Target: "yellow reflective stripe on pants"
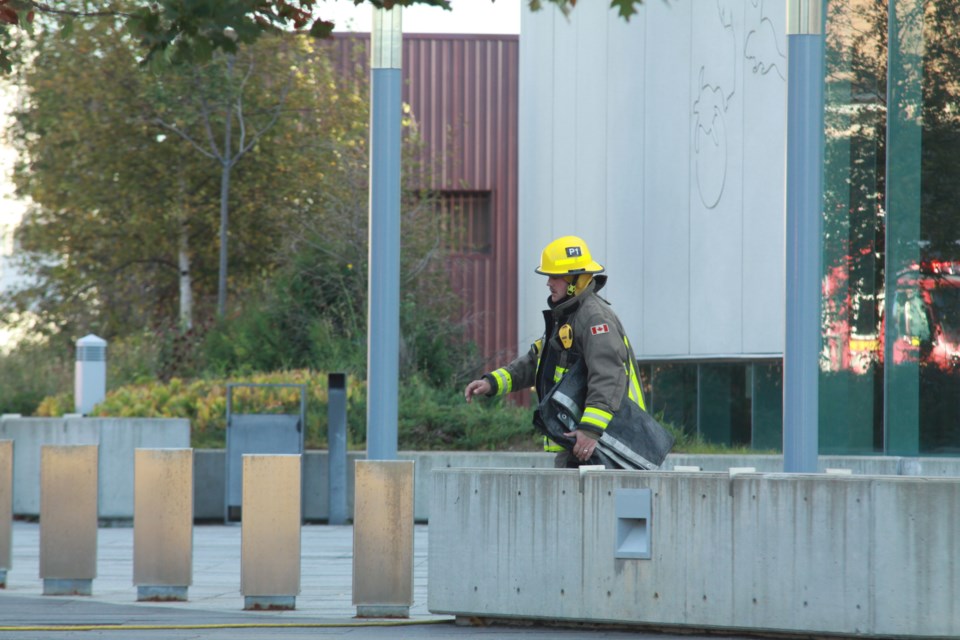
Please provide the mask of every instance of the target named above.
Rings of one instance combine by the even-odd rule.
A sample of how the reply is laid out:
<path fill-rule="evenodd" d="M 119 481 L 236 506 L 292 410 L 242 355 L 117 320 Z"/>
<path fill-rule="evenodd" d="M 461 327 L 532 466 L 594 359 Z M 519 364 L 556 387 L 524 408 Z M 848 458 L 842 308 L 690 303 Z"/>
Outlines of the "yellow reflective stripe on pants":
<path fill-rule="evenodd" d="M 543 438 L 545 452 L 559 452 L 565 450 L 561 446 L 555 443 L 547 437 L 545 435 Z"/>

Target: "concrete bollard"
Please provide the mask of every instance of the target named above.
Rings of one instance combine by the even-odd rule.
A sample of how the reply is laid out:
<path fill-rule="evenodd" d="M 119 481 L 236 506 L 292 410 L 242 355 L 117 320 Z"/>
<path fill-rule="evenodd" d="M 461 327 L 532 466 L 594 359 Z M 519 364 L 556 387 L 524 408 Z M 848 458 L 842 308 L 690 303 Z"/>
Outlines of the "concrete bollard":
<path fill-rule="evenodd" d="M 358 617 L 380 617 L 407 618 L 413 601 L 414 461 L 400 461 L 366 460 L 355 463 L 354 535 L 353 566 L 353 603 L 356 607 Z"/>
<path fill-rule="evenodd" d="M 41 449 L 40 544 L 39 561 L 44 595 L 92 595 L 92 579 L 96 577 L 98 511 L 98 445 L 43 445 Z"/>
<path fill-rule="evenodd" d="M 14 442 L 10 440 L 0 440 L 0 589 L 6 588 L 8 570 L 12 568 L 12 524 L 13 512 L 12 508 L 13 500 L 13 448 Z"/>
<path fill-rule="evenodd" d="M 295 608 L 295 599 L 300 590 L 301 540 L 301 454 L 243 454 L 242 459 L 241 585 L 245 610 L 290 610 Z"/>
<path fill-rule="evenodd" d="M 134 475 L 134 546 L 133 581 L 137 588 L 137 601 L 186 601 L 188 587 L 192 583 L 193 519 L 193 449 L 151 449 L 137 448 L 135 452 Z"/>

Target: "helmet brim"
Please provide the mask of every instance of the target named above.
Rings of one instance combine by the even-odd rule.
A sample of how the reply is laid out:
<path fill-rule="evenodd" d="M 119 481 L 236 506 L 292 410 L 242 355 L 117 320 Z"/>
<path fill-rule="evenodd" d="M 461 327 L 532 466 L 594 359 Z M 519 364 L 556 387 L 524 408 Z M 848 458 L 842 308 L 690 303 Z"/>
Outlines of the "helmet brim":
<path fill-rule="evenodd" d="M 602 273 L 606 269 L 601 265 L 593 260 L 592 262 L 585 267 L 577 269 L 562 271 L 550 271 L 544 270 L 539 266 L 534 270 L 537 274 L 549 276 L 561 276 L 587 274 L 595 274 Z"/>

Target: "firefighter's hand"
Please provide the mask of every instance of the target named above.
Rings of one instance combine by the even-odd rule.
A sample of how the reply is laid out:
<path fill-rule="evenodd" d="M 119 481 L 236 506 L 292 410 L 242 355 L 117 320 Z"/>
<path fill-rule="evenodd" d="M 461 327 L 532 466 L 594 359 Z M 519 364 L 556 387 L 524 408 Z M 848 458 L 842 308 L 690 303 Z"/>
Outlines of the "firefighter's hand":
<path fill-rule="evenodd" d="M 471 382 L 466 386 L 464 394 L 466 402 L 469 403 L 472 401 L 472 396 L 479 395 L 487 396 L 491 391 L 491 385 L 486 379 L 479 379 Z"/>
<path fill-rule="evenodd" d="M 573 447 L 573 453 L 576 458 L 582 461 L 588 460 L 593 453 L 596 446 L 596 439 L 590 437 L 580 430 L 576 430 L 565 434 L 566 437 L 576 440 Z"/>

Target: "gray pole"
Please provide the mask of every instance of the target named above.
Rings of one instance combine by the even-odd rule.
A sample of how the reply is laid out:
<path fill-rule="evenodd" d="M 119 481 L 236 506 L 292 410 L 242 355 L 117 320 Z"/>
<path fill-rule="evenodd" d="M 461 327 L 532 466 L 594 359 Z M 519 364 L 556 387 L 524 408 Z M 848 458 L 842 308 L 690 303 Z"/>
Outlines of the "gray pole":
<path fill-rule="evenodd" d="M 371 75 L 369 268 L 367 408 L 367 458 L 373 460 L 396 460 L 398 445 L 397 425 L 398 413 L 399 337 L 400 232 L 401 94 L 401 46 L 402 42 L 401 7 L 395 6 L 391 10 L 373 9 Z"/>
<path fill-rule="evenodd" d="M 348 519 L 347 496 L 347 454 L 346 377 L 345 373 L 330 373 L 328 377 L 328 491 L 329 508 L 328 525 L 345 525 Z"/>
<path fill-rule="evenodd" d="M 788 72 L 786 194 L 786 316 L 783 376 L 783 447 L 785 472 L 813 473 L 818 470 L 819 359 L 821 340 L 820 320 L 823 138 L 824 74 L 824 0 L 788 0 Z"/>

